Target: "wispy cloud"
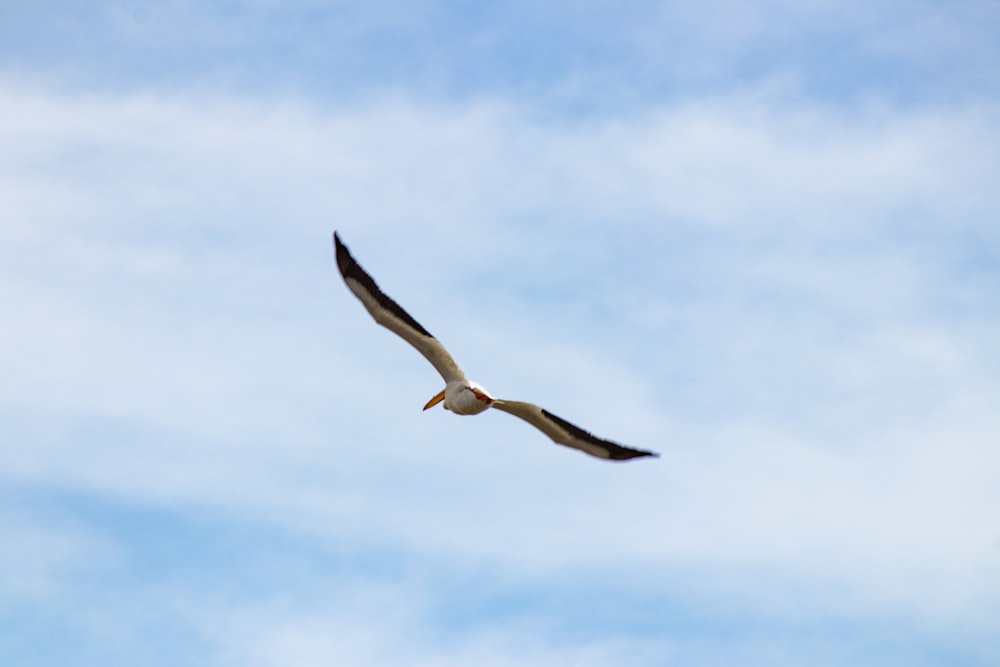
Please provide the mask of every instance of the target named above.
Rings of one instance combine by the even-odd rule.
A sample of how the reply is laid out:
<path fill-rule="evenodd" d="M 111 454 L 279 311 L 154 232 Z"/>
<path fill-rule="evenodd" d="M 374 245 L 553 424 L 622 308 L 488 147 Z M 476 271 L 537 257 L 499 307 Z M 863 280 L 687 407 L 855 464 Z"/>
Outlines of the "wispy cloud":
<path fill-rule="evenodd" d="M 57 2 L 11 5 L 0 10 L 0 66 L 36 79 L 40 73 L 76 90 L 166 87 L 176 91 L 240 90 L 249 96 L 296 92 L 333 100 L 361 99 L 398 89 L 420 99 L 467 99 L 494 95 L 542 100 L 548 112 L 617 112 L 652 102 L 662 102 L 779 79 L 795 81 L 808 95 L 831 103 L 886 96 L 898 101 L 973 99 L 998 92 L 996 29 L 1000 18 L 992 2 L 937 3 L 933 2 L 774 2 L 632 3 L 613 7 L 591 1 L 553 6 L 521 1 L 490 7 L 444 1 L 373 3 L 303 1 L 297 2 L 192 3 L 179 1 L 92 5 Z"/>
<path fill-rule="evenodd" d="M 8 315 L 0 332 L 0 471 L 12 490 L 3 500 L 28 519 L 5 524 L 4 591 L 17 594 L 2 613 L 29 619 L 32 637 L 81 615 L 97 632 L 72 640 L 92 655 L 123 664 L 155 626 L 168 627 L 165 655 L 208 664 L 312 664 L 351 656 L 357 664 L 563 664 L 714 664 L 738 652 L 761 664 L 799 664 L 821 654 L 832 664 L 859 664 L 887 656 L 907 664 L 988 663 L 996 656 L 998 538 L 994 403 L 1000 391 L 995 312 L 1000 118 L 992 102 L 916 105 L 883 99 L 851 105 L 797 97 L 802 88 L 781 77 L 602 115 L 548 115 L 516 95 L 435 100 L 398 89 L 339 104 L 289 93 L 276 99 L 233 92 L 61 92 L 8 75 L 0 89 L 0 292 Z M 664 452 L 652 465 L 607 466 L 551 444 L 529 427 L 497 413 L 466 420 L 418 410 L 440 382 L 419 355 L 373 324 L 336 276 L 328 235 L 335 227 L 382 286 L 446 343 L 469 373 L 500 395 L 535 401 L 601 435 Z M 40 600 L 58 602 L 47 627 Z M 97 593 L 107 603 L 99 614 L 85 600 Z"/>

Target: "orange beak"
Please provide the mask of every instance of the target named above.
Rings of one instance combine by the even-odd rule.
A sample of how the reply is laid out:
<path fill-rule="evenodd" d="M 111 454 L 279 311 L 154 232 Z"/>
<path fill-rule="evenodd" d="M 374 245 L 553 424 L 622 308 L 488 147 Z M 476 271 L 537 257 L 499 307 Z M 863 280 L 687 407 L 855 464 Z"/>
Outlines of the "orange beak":
<path fill-rule="evenodd" d="M 423 408 L 425 411 L 441 402 L 445 397 L 445 389 L 443 389 L 434 396 L 427 402 Z"/>

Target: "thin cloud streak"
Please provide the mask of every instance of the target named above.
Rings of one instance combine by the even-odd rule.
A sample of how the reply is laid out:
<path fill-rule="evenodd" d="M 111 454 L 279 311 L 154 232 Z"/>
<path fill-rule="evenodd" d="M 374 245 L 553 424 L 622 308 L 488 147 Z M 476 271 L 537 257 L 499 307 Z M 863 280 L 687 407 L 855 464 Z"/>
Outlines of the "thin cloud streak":
<path fill-rule="evenodd" d="M 0 334 L 4 429 L 0 469 L 16 485 L 63 488 L 142 506 L 172 506 L 293 532 L 314 544 L 389 549 L 416 560 L 489 565 L 503 576 L 528 584 L 562 572 L 616 578 L 624 567 L 648 574 L 640 587 L 663 590 L 693 571 L 682 597 L 718 609 L 768 610 L 771 621 L 879 616 L 903 608 L 906 629 L 929 627 L 950 647 L 949 626 L 966 623 L 987 657 L 996 602 L 996 459 L 991 444 L 1000 362 L 992 346 L 1000 322 L 987 310 L 997 274 L 962 262 L 972 246 L 995 250 L 998 201 L 983 185 L 1000 175 L 997 115 L 992 109 L 879 110 L 858 118 L 822 107 L 722 98 L 655 110 L 625 121 L 552 127 L 511 105 L 429 107 L 392 99 L 365 109 L 330 112 L 295 103 L 246 105 L 238 99 L 64 96 L 6 88 L 2 181 L 13 184 L 0 267 L 0 289 L 17 314 Z M 552 445 L 517 421 L 492 414 L 468 421 L 418 411 L 440 381 L 412 349 L 375 327 L 338 281 L 328 241 L 337 225 L 364 266 L 492 390 L 535 401 L 606 436 L 641 446 L 667 445 L 658 465 L 607 469 Z M 382 665 L 384 632 L 357 630 L 330 610 L 264 610 L 261 617 L 211 631 L 233 660 L 268 665 L 297 645 L 310 665 L 340 644 L 316 639 L 331 624 L 358 639 L 361 658 Z M 610 640 L 587 654 L 544 647 L 513 660 L 612 664 L 620 649 Z M 477 664 L 495 649 L 469 645 L 456 651 Z M 423 621 L 401 618 L 399 633 L 419 633 Z M 231 635 L 259 637 L 245 656 Z M 222 599 L 220 617 L 237 603 Z"/>

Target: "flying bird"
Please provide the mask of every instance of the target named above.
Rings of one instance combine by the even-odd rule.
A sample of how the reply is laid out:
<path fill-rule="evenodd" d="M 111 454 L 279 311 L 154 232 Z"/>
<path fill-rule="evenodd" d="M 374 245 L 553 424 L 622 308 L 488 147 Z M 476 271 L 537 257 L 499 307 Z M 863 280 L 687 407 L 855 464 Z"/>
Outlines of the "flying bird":
<path fill-rule="evenodd" d="M 356 261 L 335 230 L 333 237 L 338 268 L 347 286 L 361 302 L 377 323 L 398 335 L 419 351 L 434 367 L 446 382 L 445 388 L 429 400 L 423 409 L 426 410 L 443 401 L 444 408 L 458 415 L 473 415 L 492 408 L 511 414 L 528 422 L 543 432 L 556 443 L 580 450 L 595 457 L 619 461 L 648 456 L 657 457 L 658 453 L 627 447 L 595 436 L 581 428 L 531 403 L 501 399 L 493 396 L 480 384 L 468 380 L 444 346 L 398 304 L 381 290 L 372 278 Z"/>

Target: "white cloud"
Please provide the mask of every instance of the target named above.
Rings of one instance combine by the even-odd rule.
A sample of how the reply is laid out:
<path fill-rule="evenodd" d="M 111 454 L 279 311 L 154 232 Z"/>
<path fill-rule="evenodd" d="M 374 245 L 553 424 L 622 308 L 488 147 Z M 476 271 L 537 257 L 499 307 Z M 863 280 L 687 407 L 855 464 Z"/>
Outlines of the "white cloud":
<path fill-rule="evenodd" d="M 278 602 L 235 613 L 228 609 L 213 609 L 205 623 L 221 647 L 221 663 L 258 666 L 282 665 L 297 667 L 335 663 L 348 663 L 362 667 L 405 664 L 424 666 L 477 665 L 575 665 L 590 666 L 620 664 L 623 659 L 630 664 L 655 664 L 665 649 L 653 643 L 595 640 L 572 645 L 553 646 L 540 640 L 540 627 L 530 628 L 522 621 L 487 628 L 471 627 L 461 637 L 439 638 L 429 622 L 432 611 L 419 602 L 425 592 L 398 586 L 391 589 L 366 588 L 362 591 L 338 591 L 336 604 L 321 607 L 306 613 Z"/>
<path fill-rule="evenodd" d="M 969 269 L 954 257 L 996 243 L 998 124 L 995 109 L 869 110 L 857 115 L 758 97 L 709 99 L 616 120 L 553 125 L 503 103 L 439 108 L 390 99 L 350 110 L 214 99 L 56 95 L 7 87 L 0 97 L 4 223 L 0 288 L 11 315 L 0 336 L 4 432 L 0 469 L 21 484 L 69 486 L 138 503 L 173 503 L 288 527 L 324 544 L 346 539 L 468 562 L 487 562 L 519 582 L 564 572 L 642 569 L 656 586 L 683 579 L 690 598 L 778 610 L 776 616 L 875 614 L 898 607 L 936 629 L 976 620 L 996 605 L 997 474 L 992 408 L 998 389 L 997 319 L 986 312 L 995 274 L 968 291 Z M 612 467 L 551 445 L 529 427 L 500 414 L 464 420 L 418 410 L 440 383 L 413 351 L 374 325 L 338 280 L 328 243 L 335 226 L 383 286 L 454 351 L 463 365 L 495 392 L 535 401 L 603 436 L 663 451 L 664 459 Z M 233 662 L 307 664 L 336 655 L 342 640 L 368 664 L 388 664 L 401 656 L 381 652 L 384 634 L 350 627 L 326 639 L 326 621 L 304 612 L 266 610 L 220 632 L 256 638 Z M 590 653 L 512 652 L 524 664 L 609 664 L 618 649 L 599 645 Z M 459 662 L 482 664 L 499 651 L 488 646 L 458 647 Z M 425 664 L 448 664 L 430 653 Z"/>

